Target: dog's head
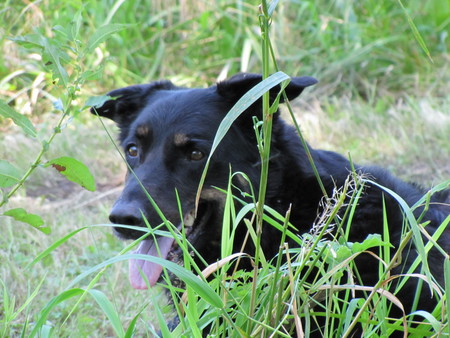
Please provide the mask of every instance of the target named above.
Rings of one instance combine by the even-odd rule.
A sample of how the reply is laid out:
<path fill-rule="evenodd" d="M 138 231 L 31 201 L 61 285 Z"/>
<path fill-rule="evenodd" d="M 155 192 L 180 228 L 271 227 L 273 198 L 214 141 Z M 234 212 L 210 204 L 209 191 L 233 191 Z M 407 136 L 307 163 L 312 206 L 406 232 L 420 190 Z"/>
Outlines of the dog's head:
<path fill-rule="evenodd" d="M 107 94 L 113 98 L 97 108 L 93 108 L 92 112 L 115 121 L 120 129 L 120 140 L 129 169 L 124 190 L 114 205 L 110 215 L 111 223 L 146 227 L 144 217 L 153 228 L 162 223 L 164 218 L 179 228 L 184 224 L 188 240 L 208 263 L 219 259 L 220 251 L 215 243 L 220 243 L 222 194 L 215 188 L 227 188 L 231 170 L 245 172 L 256 186 L 259 179 L 259 156 L 256 146 L 252 115 L 261 119 L 261 103 L 257 101 L 236 121 L 212 156 L 197 211 L 195 203 L 199 182 L 219 125 L 233 105 L 248 91 L 263 79 L 259 74 L 240 74 L 211 87 L 190 89 L 178 87 L 167 81 L 155 82 L 144 85 L 137 85 L 115 90 Z M 130 266 L 130 278 L 134 288 L 147 288 L 140 275 L 139 267 L 146 275 L 150 285 L 155 284 L 160 276 L 162 269 L 159 265 L 141 261 L 139 265 L 132 262 Z M 152 239 L 142 241 L 138 253 L 173 257 L 179 254 L 172 238 L 157 237 L 157 247 Z M 305 87 L 315 84 L 316 80 L 310 77 L 297 77 L 292 79 L 285 91 L 289 100 L 297 97 Z M 136 239 L 144 234 L 139 231 L 116 227 L 114 232 L 123 239 Z M 280 88 L 274 87 L 270 93 L 273 100 Z"/>

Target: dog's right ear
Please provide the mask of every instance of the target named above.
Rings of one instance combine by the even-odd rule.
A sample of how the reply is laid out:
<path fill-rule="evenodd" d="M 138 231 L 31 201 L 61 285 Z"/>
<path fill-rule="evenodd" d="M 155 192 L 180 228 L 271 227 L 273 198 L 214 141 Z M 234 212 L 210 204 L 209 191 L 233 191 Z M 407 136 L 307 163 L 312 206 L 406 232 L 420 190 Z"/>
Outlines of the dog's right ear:
<path fill-rule="evenodd" d="M 229 79 L 217 84 L 217 91 L 220 95 L 229 99 L 234 102 L 236 102 L 247 92 L 263 80 L 262 75 L 250 73 L 240 73 L 235 75 Z M 285 89 L 285 93 L 290 101 L 300 95 L 304 89 L 317 83 L 315 78 L 307 76 L 300 77 L 292 77 L 290 82 Z M 276 98 L 280 89 L 280 84 L 269 90 L 271 102 Z M 284 102 L 283 96 L 281 97 L 280 102 Z"/>
<path fill-rule="evenodd" d="M 112 98 L 112 99 L 105 102 L 100 106 L 91 108 L 90 113 L 111 119 L 120 125 L 125 125 L 133 121 L 139 112 L 144 108 L 147 103 L 149 98 L 155 91 L 165 89 L 175 89 L 176 87 L 169 81 L 158 81 L 143 85 L 135 85 L 114 90 L 106 94 Z"/>

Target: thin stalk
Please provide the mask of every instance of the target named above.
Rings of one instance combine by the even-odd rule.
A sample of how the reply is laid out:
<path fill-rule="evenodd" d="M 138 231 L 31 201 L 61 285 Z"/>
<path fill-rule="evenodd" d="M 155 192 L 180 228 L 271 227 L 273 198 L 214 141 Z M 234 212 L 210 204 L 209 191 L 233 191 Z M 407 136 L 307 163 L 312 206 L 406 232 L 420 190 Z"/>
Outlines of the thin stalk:
<path fill-rule="evenodd" d="M 272 116 L 270 112 L 269 92 L 264 93 L 262 98 L 263 122 L 263 138 L 262 149 L 260 149 L 261 165 L 260 188 L 258 194 L 258 201 L 256 205 L 256 228 L 257 240 L 255 252 L 255 262 L 254 275 L 250 308 L 249 315 L 253 317 L 255 306 L 256 295 L 257 275 L 259 263 L 259 251 L 261 239 L 263 220 L 264 206 L 266 193 L 269 161 L 270 153 L 270 148 L 272 125 Z M 262 55 L 263 71 L 262 70 L 263 80 L 269 76 L 270 45 L 269 34 L 269 24 L 270 18 L 266 1 L 263 0 L 260 9 L 262 12 L 259 17 L 262 42 Z M 248 335 L 251 331 L 251 325 L 248 328 Z"/>
<path fill-rule="evenodd" d="M 275 294 L 277 294 L 275 289 L 278 281 L 279 281 L 279 287 L 277 299 L 276 312 L 275 317 L 272 324 L 277 325 L 280 320 L 282 307 L 283 298 L 281 297 L 282 293 L 283 286 L 283 282 L 280 278 L 281 266 L 282 262 L 284 245 L 285 245 L 286 235 L 289 225 L 289 221 L 291 212 L 292 205 L 290 205 L 286 213 L 284 222 L 283 227 L 282 237 L 280 242 L 280 246 L 275 269 L 273 281 L 271 294 L 272 296 L 269 303 L 268 319 L 269 323 L 271 319 L 271 314 L 273 307 L 273 303 L 275 299 Z"/>
<path fill-rule="evenodd" d="M 324 196 L 328 197 L 327 191 L 324 186 L 313 159 L 309 146 L 304 138 L 296 118 L 294 114 L 291 106 L 285 92 L 283 92 L 283 96 L 290 115 L 293 123 L 301 142 L 307 156 L 309 162 L 319 185 Z M 271 44 L 269 44 L 270 50 L 270 54 L 276 71 L 279 71 L 278 65 L 276 59 L 273 48 Z"/>
<path fill-rule="evenodd" d="M 269 91 L 263 94 L 262 100 L 263 120 L 263 136 L 262 149 L 260 149 L 261 165 L 260 188 L 258 194 L 258 202 L 256 207 L 257 221 L 257 234 L 260 235 L 262 231 L 263 215 L 267 184 L 268 170 L 269 166 L 270 150 L 271 136 L 273 117 L 270 113 Z M 263 80 L 269 76 L 269 52 L 270 48 L 269 31 L 269 22 L 270 18 L 268 14 L 266 1 L 262 1 L 262 9 L 263 13 L 260 16 L 262 41 L 263 65 Z M 258 259 L 255 263 L 258 264 Z"/>

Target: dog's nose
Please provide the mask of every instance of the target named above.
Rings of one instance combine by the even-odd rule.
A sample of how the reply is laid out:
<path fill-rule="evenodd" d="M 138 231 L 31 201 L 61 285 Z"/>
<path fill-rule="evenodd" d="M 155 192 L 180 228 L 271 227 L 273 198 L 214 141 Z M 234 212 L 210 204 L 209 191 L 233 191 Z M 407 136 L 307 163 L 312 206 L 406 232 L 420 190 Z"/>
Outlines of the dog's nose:
<path fill-rule="evenodd" d="M 142 222 L 142 217 L 140 211 L 128 205 L 123 206 L 114 206 L 109 216 L 110 221 L 115 224 L 134 225 L 140 225 Z"/>
<path fill-rule="evenodd" d="M 109 217 L 110 221 L 115 224 L 127 225 L 136 226 L 144 226 L 144 223 L 142 219 L 142 215 L 140 209 L 136 208 L 133 204 L 123 203 L 119 203 L 114 206 Z M 143 235 L 143 232 L 135 230 L 125 228 L 121 227 L 116 227 L 114 228 L 118 236 L 127 239 L 134 239 L 139 237 Z"/>

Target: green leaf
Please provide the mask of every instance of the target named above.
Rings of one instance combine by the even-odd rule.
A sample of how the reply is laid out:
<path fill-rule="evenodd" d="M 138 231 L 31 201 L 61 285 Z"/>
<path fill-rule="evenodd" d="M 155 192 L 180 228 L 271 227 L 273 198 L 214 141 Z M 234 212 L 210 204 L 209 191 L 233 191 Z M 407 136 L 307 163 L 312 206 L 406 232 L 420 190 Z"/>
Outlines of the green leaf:
<path fill-rule="evenodd" d="M 125 333 L 118 314 L 113 305 L 108 299 L 105 294 L 98 290 L 92 289 L 88 290 L 89 294 L 93 297 L 110 321 L 118 337 L 123 337 Z"/>
<path fill-rule="evenodd" d="M 27 212 L 27 211 L 22 208 L 14 208 L 16 209 L 11 209 L 3 213 L 4 216 L 9 216 L 14 218 L 15 220 L 23 222 L 28 224 L 32 226 L 46 234 L 50 234 L 51 231 L 49 227 L 43 227 L 41 226 L 45 223 L 39 215 L 32 214 Z"/>
<path fill-rule="evenodd" d="M 128 25 L 122 24 L 108 24 L 99 28 L 92 36 L 89 40 L 86 48 L 85 53 L 88 54 L 92 52 L 97 46 L 108 38 L 113 34 L 122 30 L 129 26 Z"/>
<path fill-rule="evenodd" d="M 414 312 L 410 315 L 419 316 L 421 316 L 426 319 L 433 328 L 434 330 L 434 332 L 438 332 L 442 331 L 442 329 L 443 323 L 442 323 L 430 313 L 426 311 L 420 310 Z"/>
<path fill-rule="evenodd" d="M 64 86 L 67 86 L 69 81 L 69 76 L 66 70 L 64 69 L 63 64 L 70 62 L 71 58 L 62 48 L 67 48 L 59 42 L 55 40 L 48 39 L 44 36 L 39 34 L 28 34 L 30 35 L 16 37 L 12 40 L 28 49 L 33 49 L 38 48 L 42 56 L 43 63 L 52 73 L 54 79 L 60 79 Z M 59 26 L 55 26 L 54 29 L 62 34 L 67 35 L 65 28 Z"/>
<path fill-rule="evenodd" d="M 84 109 L 88 107 L 93 107 L 97 108 L 102 106 L 106 101 L 113 100 L 113 98 L 109 96 L 105 95 L 101 96 L 97 96 L 89 97 L 86 101 L 83 108 Z"/>
<path fill-rule="evenodd" d="M 64 52 L 60 46 L 56 46 L 52 44 L 49 40 L 44 40 L 44 49 L 42 53 L 43 61 L 46 67 L 49 68 L 53 75 L 53 79 L 60 79 L 65 87 L 67 86 L 69 81 L 69 76 L 67 72 L 62 65 L 63 63 L 67 63 L 70 61 L 70 57 Z"/>
<path fill-rule="evenodd" d="M 89 170 L 84 164 L 73 158 L 69 157 L 61 157 L 52 160 L 46 163 L 44 166 L 45 167 L 53 166 L 57 171 L 63 175 L 69 180 L 78 184 L 84 188 L 90 191 L 95 191 L 95 181 L 92 175 Z"/>
<path fill-rule="evenodd" d="M 334 248 L 335 250 L 334 254 L 335 256 L 334 258 L 332 254 L 331 257 L 333 257 L 333 260 L 340 263 L 341 262 L 350 257 L 352 253 L 349 247 L 345 245 L 339 245 Z"/>
<path fill-rule="evenodd" d="M 7 118 L 11 118 L 15 124 L 22 128 L 26 134 L 30 136 L 35 138 L 37 135 L 35 128 L 27 117 L 23 115 L 18 113 L 5 102 L 1 100 L 0 101 L 0 115 Z"/>
<path fill-rule="evenodd" d="M 159 329 L 162 337 L 171 337 L 171 331 L 168 326 L 167 318 L 164 315 L 160 307 L 158 306 L 154 306 L 154 310 L 156 313 L 159 325 Z M 127 335 L 126 338 L 131 338 L 131 331 L 129 335 L 130 327 L 127 331 Z M 131 328 L 131 323 L 130 326 Z"/>
<path fill-rule="evenodd" d="M 18 169 L 16 168 L 8 162 L 4 160 L 0 160 L 0 187 L 3 188 L 9 187 L 15 184 L 20 180 L 21 176 Z"/>
<path fill-rule="evenodd" d="M 79 32 L 83 22 L 83 19 L 81 14 L 81 10 L 79 10 L 74 16 L 73 20 L 71 22 L 68 30 L 69 36 L 68 35 L 69 40 L 73 41 L 77 39 L 78 37 Z"/>
<path fill-rule="evenodd" d="M 280 0 L 274 0 L 270 2 L 268 10 L 268 15 L 271 17 L 272 16 L 279 1 Z"/>
<path fill-rule="evenodd" d="M 365 251 L 370 248 L 380 246 L 390 245 L 391 244 L 382 241 L 381 236 L 380 234 L 371 234 L 367 236 L 367 237 L 362 243 L 356 242 L 351 244 L 352 252 L 353 253 L 357 253 Z"/>
<path fill-rule="evenodd" d="M 23 36 L 18 36 L 10 39 L 19 45 L 25 48 L 29 49 L 33 49 L 37 48 L 42 50 L 44 46 L 44 42 L 46 38 L 39 34 L 33 33 L 35 34 L 30 34 Z"/>
<path fill-rule="evenodd" d="M 66 28 L 60 25 L 56 25 L 52 27 L 52 31 L 59 33 L 59 35 L 62 35 L 66 40 L 68 37 L 68 32 L 67 34 Z"/>
<path fill-rule="evenodd" d="M 90 81 L 99 80 L 102 78 L 104 70 L 104 63 L 103 63 L 98 66 L 97 69 L 91 70 L 87 70 L 81 74 L 81 79 L 84 81 Z"/>

